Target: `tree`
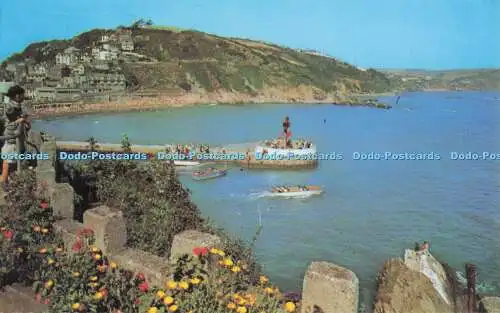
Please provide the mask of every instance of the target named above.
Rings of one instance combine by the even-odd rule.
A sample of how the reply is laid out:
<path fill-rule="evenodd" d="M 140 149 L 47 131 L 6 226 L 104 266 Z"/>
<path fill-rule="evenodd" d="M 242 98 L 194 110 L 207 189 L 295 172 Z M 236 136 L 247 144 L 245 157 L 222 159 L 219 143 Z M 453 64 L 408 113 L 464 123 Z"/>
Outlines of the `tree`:
<path fill-rule="evenodd" d="M 136 29 L 145 26 L 149 26 L 153 25 L 153 23 L 152 19 L 148 19 L 140 18 L 132 23 L 131 28 Z"/>

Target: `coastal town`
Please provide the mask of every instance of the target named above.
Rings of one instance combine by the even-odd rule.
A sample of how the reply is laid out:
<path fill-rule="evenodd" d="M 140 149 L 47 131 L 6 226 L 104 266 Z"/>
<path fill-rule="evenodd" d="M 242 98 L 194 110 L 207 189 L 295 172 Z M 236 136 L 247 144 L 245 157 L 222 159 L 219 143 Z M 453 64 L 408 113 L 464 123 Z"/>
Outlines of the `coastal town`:
<path fill-rule="evenodd" d="M 125 28 L 119 28 L 107 32 L 100 36 L 99 40 L 82 49 L 71 46 L 56 54 L 51 59 L 49 52 L 44 53 L 43 61 L 39 62 L 34 58 L 28 57 L 21 61 L 13 62 L 5 62 L 0 70 L 0 81 L 4 79 L 3 90 L 16 83 L 23 86 L 26 91 L 26 97 L 33 103 L 48 103 L 111 100 L 124 94 L 127 88 L 127 81 L 120 64 L 126 63 L 140 62 L 155 63 L 154 59 L 138 53 L 134 53 L 135 43 L 149 39 L 138 36 L 133 38 L 131 29 Z"/>

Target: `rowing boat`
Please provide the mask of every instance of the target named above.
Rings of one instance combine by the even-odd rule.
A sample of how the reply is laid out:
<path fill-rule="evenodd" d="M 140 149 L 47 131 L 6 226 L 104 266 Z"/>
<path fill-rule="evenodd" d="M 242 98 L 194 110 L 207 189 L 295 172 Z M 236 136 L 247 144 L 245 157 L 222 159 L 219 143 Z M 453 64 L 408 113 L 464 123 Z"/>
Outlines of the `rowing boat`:
<path fill-rule="evenodd" d="M 197 171 L 192 173 L 192 178 L 195 180 L 199 181 L 217 178 L 218 177 L 224 176 L 227 174 L 227 170 L 217 169 L 209 169 L 205 171 Z"/>
<path fill-rule="evenodd" d="M 271 189 L 267 196 L 272 197 L 306 197 L 323 194 L 323 190 L 318 186 L 311 185 L 307 186 L 285 186 L 275 187 Z"/>
<path fill-rule="evenodd" d="M 174 160 L 174 165 L 177 166 L 197 166 L 201 164 L 200 162 L 194 161 L 186 161 Z"/>

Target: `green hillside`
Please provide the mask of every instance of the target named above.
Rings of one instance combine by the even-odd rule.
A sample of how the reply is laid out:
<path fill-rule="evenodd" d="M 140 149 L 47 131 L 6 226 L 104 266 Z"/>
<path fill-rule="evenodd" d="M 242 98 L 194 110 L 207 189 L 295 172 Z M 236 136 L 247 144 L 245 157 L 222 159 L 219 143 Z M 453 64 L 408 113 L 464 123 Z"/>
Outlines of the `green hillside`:
<path fill-rule="evenodd" d="M 371 92 L 384 92 L 391 89 L 391 84 L 386 75 L 372 69 L 364 70 L 333 58 L 317 55 L 263 42 L 234 38 L 227 38 L 191 30 L 180 30 L 164 27 L 136 27 L 131 29 L 135 45 L 134 53 L 154 58 L 159 62 L 153 63 L 120 61 L 120 67 L 134 88 L 163 90 L 161 89 L 181 88 L 185 90 L 196 88 L 211 91 L 221 89 L 231 91 L 253 93 L 263 88 L 282 87 L 295 87 L 301 85 L 309 85 L 326 92 L 334 91 L 360 93 Z M 38 62 L 52 62 L 56 54 L 71 46 L 87 51 L 96 46 L 102 34 L 111 34 L 117 30 L 96 29 L 81 34 L 70 40 L 58 40 L 31 44 L 22 52 L 12 56 L 3 63 L 25 60 L 28 56 Z"/>

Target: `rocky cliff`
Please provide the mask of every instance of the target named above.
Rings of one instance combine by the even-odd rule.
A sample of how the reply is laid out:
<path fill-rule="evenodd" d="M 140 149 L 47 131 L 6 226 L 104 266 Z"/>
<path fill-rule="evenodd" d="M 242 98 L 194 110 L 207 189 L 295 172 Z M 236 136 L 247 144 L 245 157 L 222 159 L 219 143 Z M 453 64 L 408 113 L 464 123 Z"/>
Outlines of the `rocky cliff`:
<path fill-rule="evenodd" d="M 406 250 L 404 260 L 399 258 L 389 260 L 384 264 L 383 268 L 378 277 L 378 291 L 374 306 L 374 313 L 454 313 L 454 296 L 451 292 L 446 273 L 443 267 L 430 253 L 418 254 L 410 250 Z"/>

